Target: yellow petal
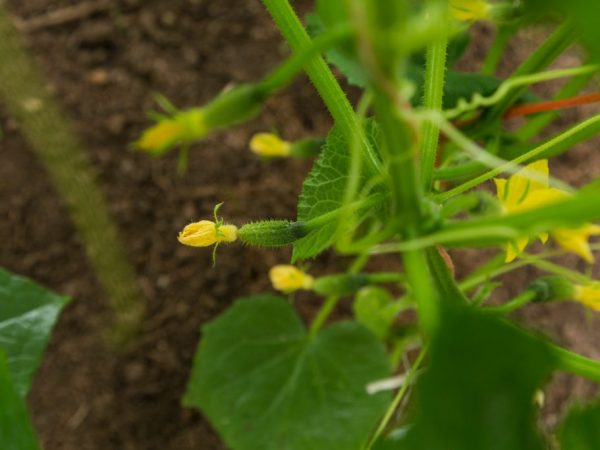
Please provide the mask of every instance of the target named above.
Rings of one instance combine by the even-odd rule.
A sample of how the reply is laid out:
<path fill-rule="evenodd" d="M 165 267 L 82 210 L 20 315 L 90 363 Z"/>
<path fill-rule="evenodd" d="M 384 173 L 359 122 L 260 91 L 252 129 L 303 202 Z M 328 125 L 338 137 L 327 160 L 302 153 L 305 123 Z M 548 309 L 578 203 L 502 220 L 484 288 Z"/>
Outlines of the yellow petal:
<path fill-rule="evenodd" d="M 217 242 L 216 224 L 214 222 L 206 220 L 192 223 L 186 226 L 178 235 L 178 241 L 185 245 L 197 247 L 204 247 L 212 245 Z"/>
<path fill-rule="evenodd" d="M 528 165 L 511 176 L 508 180 L 504 197 L 504 201 L 505 207 L 509 210 L 513 210 L 528 199 L 534 192 L 547 189 L 549 184 L 548 179 L 549 175 L 548 160 L 542 159 Z M 535 172 L 541 175 L 542 181 L 532 179 L 528 176 L 528 172 Z"/>
<path fill-rule="evenodd" d="M 164 120 L 144 131 L 144 132 L 136 145 L 140 150 L 152 152 L 157 152 L 176 143 L 183 131 L 183 125 L 174 120 Z"/>
<path fill-rule="evenodd" d="M 547 188 L 543 189 L 538 189 L 529 192 L 523 200 L 517 205 L 512 208 L 511 212 L 520 212 L 537 208 L 549 205 L 553 203 L 559 202 L 568 198 L 570 194 L 561 190 L 553 188 Z"/>
<path fill-rule="evenodd" d="M 172 117 L 161 120 L 156 124 L 143 132 L 142 136 L 136 143 L 136 147 L 141 150 L 156 154 L 161 153 L 178 144 L 191 142 L 204 136 L 207 132 L 203 112 L 200 108 L 193 108 L 189 110 L 179 112 Z"/>
<path fill-rule="evenodd" d="M 522 253 L 527 246 L 529 242 L 529 237 L 522 237 L 524 238 L 519 238 L 516 242 L 512 242 L 507 245 L 505 262 L 508 263 L 512 262 L 518 256 Z"/>
<path fill-rule="evenodd" d="M 596 226 L 590 225 L 583 225 L 585 226 L 573 229 L 561 228 L 551 232 L 552 238 L 556 241 L 559 246 L 568 251 L 575 253 L 589 263 L 594 263 L 594 257 L 589 246 L 588 239 L 591 234 L 598 234 Z"/>
<path fill-rule="evenodd" d="M 577 286 L 575 289 L 575 294 L 574 299 L 579 302 L 588 307 L 597 311 L 600 311 L 600 283 L 593 283 L 588 285 L 582 286 Z"/>
<path fill-rule="evenodd" d="M 259 133 L 254 135 L 250 142 L 250 148 L 252 152 L 260 156 L 272 158 L 275 157 L 285 157 L 290 155 L 291 145 L 289 142 L 283 140 L 273 133 Z"/>
<path fill-rule="evenodd" d="M 219 242 L 234 242 L 237 238 L 237 227 L 233 225 L 222 225 L 218 227 L 214 222 L 206 220 L 200 220 L 202 221 L 192 223 L 186 226 L 178 235 L 178 241 L 185 245 L 196 247 L 205 247 L 210 246 Z"/>
<path fill-rule="evenodd" d="M 269 277 L 274 288 L 280 291 L 288 293 L 301 289 L 311 289 L 314 281 L 314 279 L 309 275 L 292 265 L 277 265 L 272 267 L 269 273 Z"/>

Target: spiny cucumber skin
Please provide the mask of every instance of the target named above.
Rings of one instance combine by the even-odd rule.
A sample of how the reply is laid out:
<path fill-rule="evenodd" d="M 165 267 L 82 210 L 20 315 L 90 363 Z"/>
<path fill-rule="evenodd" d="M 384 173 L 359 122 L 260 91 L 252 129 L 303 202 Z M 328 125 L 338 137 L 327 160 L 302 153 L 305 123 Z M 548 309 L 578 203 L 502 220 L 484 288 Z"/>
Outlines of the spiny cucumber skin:
<path fill-rule="evenodd" d="M 263 247 L 277 247 L 291 244 L 306 235 L 307 231 L 304 226 L 303 222 L 292 222 L 285 220 L 269 220 L 258 222 L 250 223 L 243 226 L 238 230 L 238 239 L 245 244 Z"/>

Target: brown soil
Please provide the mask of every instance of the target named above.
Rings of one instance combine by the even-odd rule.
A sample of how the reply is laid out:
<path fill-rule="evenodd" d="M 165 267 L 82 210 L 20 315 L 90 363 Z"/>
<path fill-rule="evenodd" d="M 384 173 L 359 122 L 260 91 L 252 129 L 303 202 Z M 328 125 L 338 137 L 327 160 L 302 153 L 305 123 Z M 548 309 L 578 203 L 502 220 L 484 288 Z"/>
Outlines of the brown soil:
<path fill-rule="evenodd" d="M 150 450 L 223 449 L 219 440 L 200 414 L 179 406 L 202 324 L 224 310 L 234 298 L 269 290 L 265 275 L 270 265 L 287 260 L 289 251 L 266 251 L 238 246 L 220 247 L 217 268 L 212 270 L 210 253 L 182 247 L 175 241 L 176 232 L 189 221 L 209 216 L 215 203 L 226 201 L 221 211 L 233 224 L 264 217 L 295 217 L 295 201 L 309 162 L 285 161 L 264 165 L 246 150 L 252 132 L 275 128 L 291 139 L 326 133 L 331 121 L 309 83 L 303 78 L 268 103 L 259 118 L 230 132 L 210 138 L 192 149 L 188 173 L 181 177 L 176 176 L 176 154 L 155 160 L 127 149 L 147 123 L 143 113 L 154 107 L 151 94 L 159 91 L 180 107 L 201 104 L 231 83 L 257 79 L 288 52 L 259 1 L 172 0 L 168 1 L 112 0 L 109 7 L 87 17 L 56 25 L 46 21 L 25 33 L 36 60 L 66 109 L 91 156 L 145 294 L 147 311 L 140 345 L 125 354 L 117 354 L 106 345 L 105 332 L 109 317 L 107 301 L 91 271 L 65 209 L 41 167 L 20 136 L 17 125 L 3 112 L 0 116 L 3 134 L 0 170 L 0 265 L 36 280 L 75 299 L 61 317 L 28 401 L 45 450 Z M 599 331 L 576 304 L 531 307 L 526 318 L 567 346 L 600 359 Z M 587 382 L 560 375 L 552 385 L 546 417 L 549 425 L 555 424 L 561 407 L 571 396 L 585 396 L 595 391 Z M 578 183 L 591 177 L 591 170 L 600 160 L 592 142 L 563 157 L 559 175 Z M 73 0 L 8 0 L 13 14 L 26 24 L 61 8 L 80 3 Z M 326 255 L 315 265 L 333 272 L 340 262 Z M 534 274 L 525 270 L 510 279 L 512 286 L 521 285 Z M 459 272 L 471 265 L 469 252 L 456 255 Z M 513 49 L 515 60 L 523 57 L 518 48 Z M 294 2 L 305 10 L 310 1 Z M 570 111 L 563 121 L 575 119 Z"/>

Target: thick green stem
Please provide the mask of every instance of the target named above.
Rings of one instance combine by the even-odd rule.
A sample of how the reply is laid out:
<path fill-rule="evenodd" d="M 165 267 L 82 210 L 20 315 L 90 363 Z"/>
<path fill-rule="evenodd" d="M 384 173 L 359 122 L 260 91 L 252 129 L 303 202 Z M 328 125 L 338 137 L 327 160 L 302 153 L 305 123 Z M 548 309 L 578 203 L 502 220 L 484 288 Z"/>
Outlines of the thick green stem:
<path fill-rule="evenodd" d="M 443 38 L 436 41 L 427 48 L 427 57 L 424 90 L 424 101 L 423 106 L 425 109 L 441 111 L 442 109 L 445 80 L 446 62 L 447 47 L 448 43 L 447 38 Z M 430 190 L 433 179 L 433 172 L 437 157 L 437 153 L 439 142 L 439 127 L 434 122 L 426 121 L 423 126 L 422 135 L 421 158 L 421 176 L 426 191 Z"/>
<path fill-rule="evenodd" d="M 143 308 L 142 294 L 137 284 L 135 273 L 127 259 L 103 194 L 97 183 L 97 175 L 87 153 L 73 132 L 69 122 L 59 105 L 46 88 L 47 83 L 42 79 L 20 40 L 18 33 L 14 28 L 4 6 L 0 6 L 0 98 L 20 127 L 31 148 L 50 176 L 53 184 L 65 203 L 85 249 L 88 259 L 108 297 L 115 313 L 115 326 L 112 337 L 120 344 L 127 345 L 138 329 Z"/>
<path fill-rule="evenodd" d="M 305 70 L 327 107 L 337 125 L 341 127 L 349 142 L 358 142 L 370 170 L 376 174 L 382 173 L 381 163 L 358 121 L 353 109 L 332 72 L 322 57 L 314 58 L 306 64 Z M 311 45 L 311 39 L 295 13 L 288 0 L 262 0 L 265 6 L 294 52 L 300 52 Z"/>

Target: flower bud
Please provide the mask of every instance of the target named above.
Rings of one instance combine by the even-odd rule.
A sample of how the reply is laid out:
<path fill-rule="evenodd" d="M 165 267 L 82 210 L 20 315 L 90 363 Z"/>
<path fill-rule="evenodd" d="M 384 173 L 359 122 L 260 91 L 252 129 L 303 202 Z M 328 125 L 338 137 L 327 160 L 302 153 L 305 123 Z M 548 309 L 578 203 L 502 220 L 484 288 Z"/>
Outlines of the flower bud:
<path fill-rule="evenodd" d="M 576 291 L 575 287 L 571 282 L 560 276 L 546 276 L 538 279 L 529 285 L 528 289 L 536 293 L 535 302 L 547 302 L 569 300 L 573 298 Z"/>
<path fill-rule="evenodd" d="M 313 277 L 312 277 L 301 270 L 292 265 L 277 265 L 272 267 L 269 273 L 269 277 L 274 288 L 285 293 L 290 293 L 300 289 L 309 290 L 312 288 L 314 281 Z"/>
<path fill-rule="evenodd" d="M 253 136 L 250 142 L 250 148 L 253 153 L 265 158 L 278 158 L 291 156 L 291 143 L 281 139 L 280 137 L 273 133 L 258 133 Z"/>
<path fill-rule="evenodd" d="M 195 108 L 177 113 L 171 117 L 163 119 L 153 126 L 144 131 L 142 135 L 135 145 L 140 150 L 156 155 L 160 155 L 178 144 L 188 144 L 203 137 L 208 132 L 204 119 L 203 111 L 199 108 Z"/>
<path fill-rule="evenodd" d="M 212 221 L 202 220 L 201 221 L 192 223 L 186 226 L 178 235 L 178 241 L 184 245 L 196 247 L 205 247 L 224 242 L 232 242 L 236 240 L 238 231 L 237 227 L 233 225 L 224 225 L 216 223 Z"/>
<path fill-rule="evenodd" d="M 292 222 L 284 220 L 270 220 L 246 224 L 238 230 L 238 237 L 243 243 L 256 246 L 273 247 L 288 245 L 305 236 L 307 232 L 302 222 Z"/>

